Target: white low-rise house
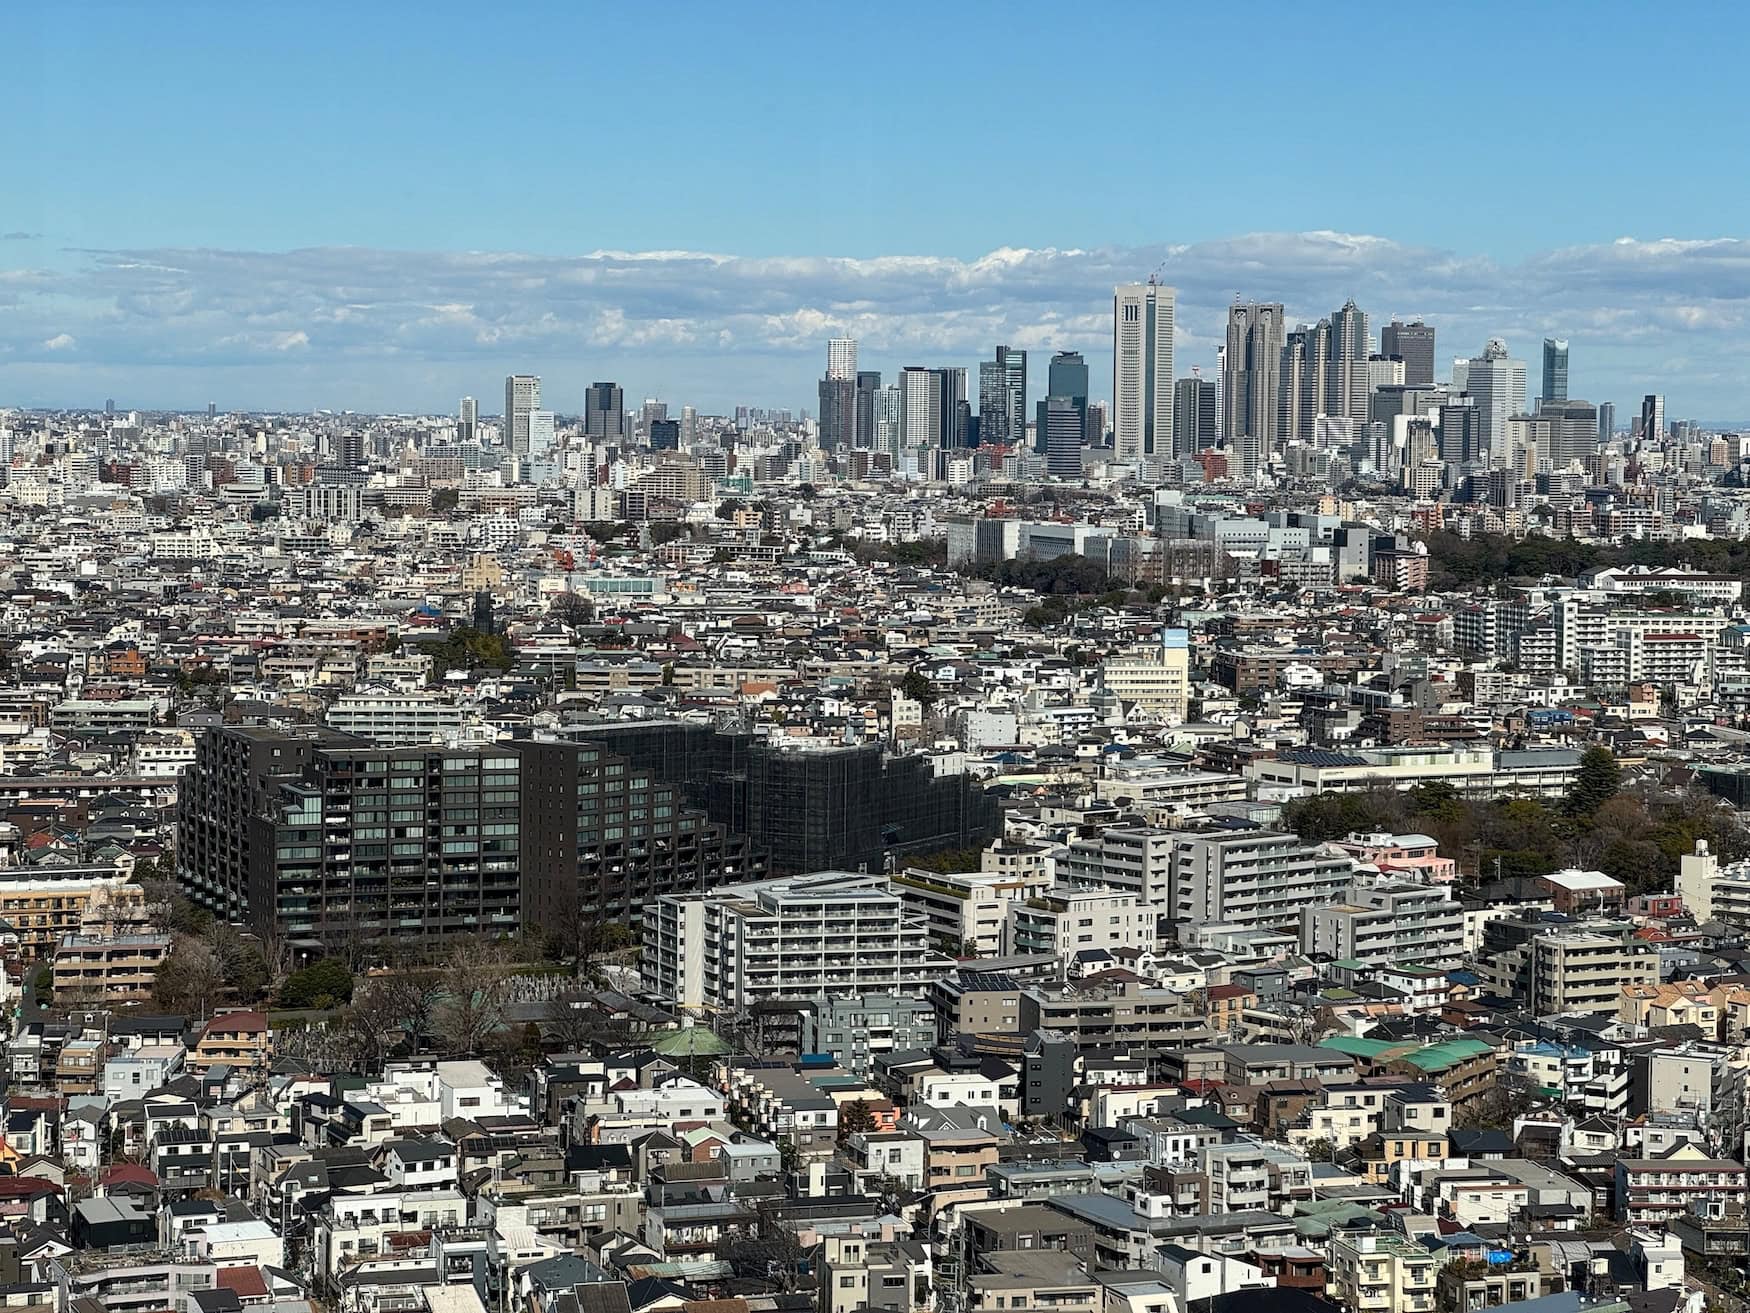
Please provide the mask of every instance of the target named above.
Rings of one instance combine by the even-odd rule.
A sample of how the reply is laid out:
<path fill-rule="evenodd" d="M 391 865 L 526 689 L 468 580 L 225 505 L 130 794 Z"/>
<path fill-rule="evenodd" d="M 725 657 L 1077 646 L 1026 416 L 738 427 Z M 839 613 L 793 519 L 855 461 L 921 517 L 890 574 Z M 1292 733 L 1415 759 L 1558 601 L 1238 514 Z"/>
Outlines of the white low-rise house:
<path fill-rule="evenodd" d="M 502 1079 L 481 1061 L 438 1062 L 436 1069 L 439 1104 L 444 1119 L 462 1118 L 471 1120 L 484 1116 L 507 1116 L 525 1113 L 527 1109 L 522 1097 L 510 1093 Z"/>
<path fill-rule="evenodd" d="M 189 1231 L 184 1235 L 183 1244 L 189 1256 L 227 1266 L 252 1265 L 283 1267 L 285 1262 L 284 1241 L 267 1222 L 258 1220 L 213 1223 Z"/>
<path fill-rule="evenodd" d="M 458 1184 L 458 1151 L 455 1145 L 443 1140 L 429 1139 L 399 1139 L 389 1143 L 382 1151 L 381 1169 L 394 1188 L 403 1190 L 454 1186 Z"/>
<path fill-rule="evenodd" d="M 105 1061 L 102 1079 L 103 1095 L 112 1102 L 136 1098 L 162 1087 L 182 1074 L 187 1059 L 187 1050 L 183 1045 L 167 1044 L 144 1044 L 136 1048 L 115 1052 Z"/>
<path fill-rule="evenodd" d="M 913 1102 L 938 1107 L 951 1107 L 957 1104 L 980 1106 L 998 1105 L 1003 1102 L 998 1083 L 980 1072 L 930 1070 L 913 1077 L 911 1098 Z"/>
<path fill-rule="evenodd" d="M 333 1196 L 318 1217 L 314 1228 L 313 1255 L 318 1284 L 332 1291 L 340 1274 L 360 1258 L 380 1252 L 386 1238 L 393 1233 L 462 1225 L 469 1219 L 468 1201 L 458 1190 L 446 1189 L 395 1191 L 380 1189 L 367 1194 Z"/>
<path fill-rule="evenodd" d="M 681 1078 L 669 1081 L 654 1088 L 617 1091 L 611 1091 L 608 1096 L 609 1111 L 606 1115 L 611 1118 L 627 1117 L 694 1120 L 717 1120 L 725 1115 L 726 1103 L 720 1094 L 692 1080 Z"/>

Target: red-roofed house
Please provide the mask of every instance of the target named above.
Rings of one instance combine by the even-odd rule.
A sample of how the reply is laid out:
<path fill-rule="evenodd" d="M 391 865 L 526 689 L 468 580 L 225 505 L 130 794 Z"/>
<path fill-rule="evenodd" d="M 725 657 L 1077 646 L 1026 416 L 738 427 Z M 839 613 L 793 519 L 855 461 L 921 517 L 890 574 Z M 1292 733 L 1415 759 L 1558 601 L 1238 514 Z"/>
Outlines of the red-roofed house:
<path fill-rule="evenodd" d="M 219 1267 L 216 1272 L 215 1283 L 218 1288 L 230 1290 L 238 1296 L 239 1302 L 245 1305 L 270 1302 L 271 1296 L 266 1279 L 258 1266 L 245 1266 Z"/>

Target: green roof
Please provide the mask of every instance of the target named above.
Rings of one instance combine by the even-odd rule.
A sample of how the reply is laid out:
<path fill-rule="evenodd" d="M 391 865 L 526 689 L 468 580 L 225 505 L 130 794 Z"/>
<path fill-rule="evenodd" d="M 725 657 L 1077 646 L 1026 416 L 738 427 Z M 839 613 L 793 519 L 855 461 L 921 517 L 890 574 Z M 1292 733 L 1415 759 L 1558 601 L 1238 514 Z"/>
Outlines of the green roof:
<path fill-rule="evenodd" d="M 1403 1055 L 1402 1060 L 1417 1069 L 1431 1074 L 1438 1073 L 1490 1051 L 1492 1046 L 1483 1041 L 1475 1039 L 1458 1038 L 1431 1045 L 1419 1050 Z"/>
<path fill-rule="evenodd" d="M 1333 1229 L 1358 1218 L 1365 1218 L 1377 1223 L 1384 1221 L 1384 1216 L 1377 1211 L 1352 1201 L 1333 1201 L 1337 1206 L 1325 1211 L 1309 1212 L 1297 1206 L 1292 1221 L 1298 1235 L 1305 1239 L 1323 1239 L 1328 1237 Z"/>
<path fill-rule="evenodd" d="M 1354 1057 L 1373 1059 L 1393 1050 L 1404 1047 L 1402 1042 L 1351 1036 L 1333 1036 L 1319 1041 L 1318 1047 L 1331 1049 Z"/>
<path fill-rule="evenodd" d="M 816 1074 L 807 1074 L 805 1078 L 810 1085 L 823 1093 L 833 1089 L 862 1089 L 868 1084 L 863 1079 L 851 1073 L 843 1071 L 830 1071 Z"/>

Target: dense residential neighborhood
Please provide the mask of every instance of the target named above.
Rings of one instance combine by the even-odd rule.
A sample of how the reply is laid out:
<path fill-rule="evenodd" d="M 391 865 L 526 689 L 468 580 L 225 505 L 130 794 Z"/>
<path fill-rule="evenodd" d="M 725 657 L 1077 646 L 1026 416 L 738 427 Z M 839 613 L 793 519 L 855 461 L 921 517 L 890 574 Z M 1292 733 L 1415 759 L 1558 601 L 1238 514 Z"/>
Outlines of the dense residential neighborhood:
<path fill-rule="evenodd" d="M 1231 1313 L 1342 1309 L 1348 1313 L 1689 1313 L 1741 1307 L 1750 1265 L 1750 611 L 1750 441 L 1645 413 L 1625 434 L 1515 400 L 1477 451 L 1475 401 L 1505 348 L 1412 398 L 1392 356 L 1348 412 L 1262 450 L 1190 436 L 1127 451 L 1127 413 L 996 411 L 979 441 L 943 425 L 952 370 L 889 393 L 835 340 L 818 416 L 625 409 L 618 386 L 597 383 L 576 420 L 540 409 L 538 378 L 507 379 L 505 418 L 240 414 L 0 411 L 0 990 L 10 1011 L 0 1163 L 0 1301 L 40 1313 L 783 1313 Z M 1152 282 L 1114 300 L 1158 309 L 1172 294 Z M 1000 347 L 994 378 L 1024 377 L 1026 354 Z"/>

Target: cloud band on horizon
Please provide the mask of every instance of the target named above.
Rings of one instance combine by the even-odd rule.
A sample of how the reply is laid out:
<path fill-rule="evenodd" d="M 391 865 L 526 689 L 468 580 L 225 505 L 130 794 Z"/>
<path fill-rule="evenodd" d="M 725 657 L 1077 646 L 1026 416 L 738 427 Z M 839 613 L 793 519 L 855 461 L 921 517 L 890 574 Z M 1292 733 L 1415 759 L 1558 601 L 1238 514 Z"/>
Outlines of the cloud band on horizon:
<path fill-rule="evenodd" d="M 1735 238 L 1637 240 L 1548 250 L 1514 265 L 1364 234 L 1256 233 L 1189 245 L 1091 249 L 997 249 L 973 260 L 928 256 L 759 258 L 689 251 L 597 251 L 577 256 L 327 247 L 274 252 L 170 248 L 71 251 L 72 267 L 0 269 L 0 405 L 90 405 L 107 391 L 142 406 L 194 405 L 221 385 L 238 408 L 447 411 L 464 391 L 489 399 L 503 373 L 528 369 L 548 377 L 547 404 L 573 412 L 591 378 L 618 378 L 629 392 L 720 411 L 738 403 L 811 408 L 828 336 L 857 336 L 865 363 L 890 377 L 901 364 L 975 364 L 999 341 L 1036 351 L 1083 350 L 1099 378 L 1109 368 L 1110 288 L 1155 270 L 1178 289 L 1177 365 L 1213 367 L 1228 304 L 1235 298 L 1284 301 L 1291 319 L 1317 319 L 1353 296 L 1377 327 L 1392 317 L 1421 317 L 1437 326 L 1441 361 L 1473 353 L 1496 334 L 1535 368 L 1540 337 L 1563 336 L 1574 344 L 1573 393 L 1617 402 L 1620 416 L 1643 391 L 1667 392 L 1674 414 L 1714 417 L 1750 412 L 1739 395 L 1750 293 L 1750 243 Z"/>

